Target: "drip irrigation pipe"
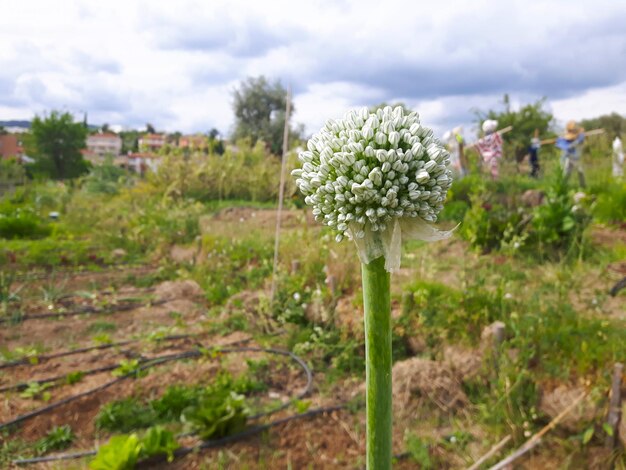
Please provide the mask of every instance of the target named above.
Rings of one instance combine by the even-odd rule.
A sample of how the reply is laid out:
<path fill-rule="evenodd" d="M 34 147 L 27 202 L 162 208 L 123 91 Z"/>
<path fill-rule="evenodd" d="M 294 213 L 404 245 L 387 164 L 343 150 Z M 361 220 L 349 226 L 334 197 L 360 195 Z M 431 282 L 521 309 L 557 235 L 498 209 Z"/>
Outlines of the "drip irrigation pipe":
<path fill-rule="evenodd" d="M 139 372 L 146 370 L 157 365 L 172 361 L 200 357 L 204 355 L 203 351 L 197 350 L 185 351 L 187 352 L 166 355 L 153 358 L 149 360 L 135 371 L 130 372 L 98 386 L 78 394 L 63 399 L 19 416 L 0 424 L 0 430 L 2 430 L 23 422 L 57 408 L 68 403 L 105 390 L 114 385 L 132 377 L 136 377 Z M 289 351 L 271 348 L 241 347 L 219 347 L 215 349 L 216 353 L 257 352 L 262 352 L 285 356 L 290 358 L 303 368 L 306 376 L 306 384 L 303 389 L 295 398 L 300 399 L 309 394 L 312 388 L 312 372 L 303 360 Z M 288 402 L 273 409 L 269 412 L 264 412 L 250 417 L 249 419 L 253 419 L 273 413 L 277 412 L 287 407 L 290 403 Z"/>
<path fill-rule="evenodd" d="M 109 343 L 95 346 L 86 347 L 47 355 L 33 356 L 13 361 L 2 363 L 0 363 L 0 369 L 1 369 L 23 365 L 36 365 L 42 362 L 52 359 L 90 352 L 96 350 L 101 350 L 119 347 L 142 341 L 142 339 L 134 339 L 132 340 L 126 340 L 113 343 Z M 198 337 L 208 334 L 209 333 L 203 332 L 204 333 L 199 333 L 175 335 L 166 336 L 157 340 L 158 342 L 163 341 L 170 341 L 189 338 Z M 35 363 L 31 362 L 32 359 L 36 359 Z M 240 341 L 232 344 L 238 344 L 243 341 Z"/>
<path fill-rule="evenodd" d="M 140 302 L 136 302 L 125 305 L 120 305 L 115 308 L 103 309 L 99 309 L 89 306 L 82 309 L 60 313 L 40 313 L 26 314 L 18 317 L 20 322 L 30 320 L 52 318 L 58 318 L 82 315 L 85 314 L 108 314 L 136 309 L 146 305 L 146 303 Z M 149 305 L 154 306 L 161 305 L 168 302 L 170 300 L 158 300 L 160 301 L 148 302 Z M 8 318 L 4 317 L 0 319 L 0 324 L 14 321 L 13 318 Z"/>
<path fill-rule="evenodd" d="M 184 447 L 178 449 L 173 453 L 176 458 L 182 457 L 195 451 L 224 446 L 261 433 L 272 428 L 288 422 L 298 420 L 345 409 L 346 405 L 337 405 L 333 406 L 318 408 L 302 413 L 275 420 L 265 424 L 253 426 L 239 433 L 219 439 L 204 441 L 196 446 Z M 96 455 L 96 450 L 87 451 L 27 459 L 13 460 L 13 465 L 22 465 L 76 459 L 92 456 Z M 138 463 L 136 468 L 148 468 L 158 462 L 159 458 L 151 458 Z"/>
<path fill-rule="evenodd" d="M 87 267 L 89 265 L 80 265 L 76 267 L 78 269 L 69 269 L 38 272 L 30 272 L 20 273 L 15 276 L 15 280 L 21 281 L 26 280 L 37 280 L 49 278 L 56 275 L 70 274 L 75 277 L 93 274 L 104 274 L 117 271 L 121 271 L 125 269 L 144 270 L 148 270 L 155 269 L 155 267 L 147 265 L 128 263 L 119 263 L 115 264 L 105 265 L 103 269 L 99 270 L 80 269 L 83 267 Z"/>

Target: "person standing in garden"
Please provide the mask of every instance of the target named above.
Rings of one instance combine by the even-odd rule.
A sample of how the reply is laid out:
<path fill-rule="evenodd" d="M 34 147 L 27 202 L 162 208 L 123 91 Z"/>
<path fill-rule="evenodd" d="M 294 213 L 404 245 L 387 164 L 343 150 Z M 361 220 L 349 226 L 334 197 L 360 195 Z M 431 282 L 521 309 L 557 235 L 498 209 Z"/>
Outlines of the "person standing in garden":
<path fill-rule="evenodd" d="M 564 135 L 558 138 L 556 142 L 556 146 L 561 149 L 562 153 L 561 158 L 561 162 L 566 180 L 569 178 L 574 169 L 577 171 L 580 185 L 583 189 L 585 186 L 585 179 L 581 159 L 582 148 L 585 138 L 585 134 L 583 129 L 577 125 L 575 121 L 568 121 Z"/>
<path fill-rule="evenodd" d="M 616 135 L 615 139 L 613 140 L 612 147 L 613 153 L 612 172 L 614 179 L 620 179 L 623 177 L 623 173 L 624 155 L 622 143 L 620 136 Z"/>
<path fill-rule="evenodd" d="M 541 146 L 541 142 L 539 138 L 539 129 L 535 129 L 534 135 L 531 140 L 529 151 L 531 170 L 530 176 L 536 179 L 539 175 L 540 168 L 539 161 L 539 151 Z"/>
<path fill-rule="evenodd" d="M 503 142 L 500 133 L 496 131 L 499 121 L 488 119 L 483 122 L 482 127 L 484 134 L 482 138 L 477 141 L 476 146 L 482 157 L 486 166 L 489 170 L 493 179 L 497 179 L 499 175 L 499 162 L 502 157 L 502 150 Z"/>

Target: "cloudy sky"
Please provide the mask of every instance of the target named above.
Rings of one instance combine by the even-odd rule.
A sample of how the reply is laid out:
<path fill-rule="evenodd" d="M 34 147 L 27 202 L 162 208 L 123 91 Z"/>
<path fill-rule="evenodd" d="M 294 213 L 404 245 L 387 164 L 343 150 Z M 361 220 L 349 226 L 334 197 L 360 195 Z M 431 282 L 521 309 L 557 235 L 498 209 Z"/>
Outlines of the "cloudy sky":
<path fill-rule="evenodd" d="M 626 115 L 626 9 L 620 1 L 596 0 L 592 2 L 475 0 L 469 1 L 354 1 L 336 0 L 303 2 L 278 0 L 244 1 L 123 0 L 91 1 L 5 0 L 0 17 L 0 119 L 26 119 L 50 109 L 64 109 L 80 115 L 87 110 L 90 122 L 142 127 L 147 121 L 164 130 L 205 131 L 214 127 L 227 134 L 232 125 L 232 92 L 244 77 L 264 74 L 294 88 L 295 119 L 313 133 L 328 117 L 339 117 L 349 108 L 386 101 L 401 101 L 420 112 L 423 122 L 441 131 L 461 123 L 468 125 L 474 120 L 472 110 L 497 106 L 504 93 L 509 93 L 515 105 L 545 96 L 559 121 L 591 117 L 615 111 Z"/>

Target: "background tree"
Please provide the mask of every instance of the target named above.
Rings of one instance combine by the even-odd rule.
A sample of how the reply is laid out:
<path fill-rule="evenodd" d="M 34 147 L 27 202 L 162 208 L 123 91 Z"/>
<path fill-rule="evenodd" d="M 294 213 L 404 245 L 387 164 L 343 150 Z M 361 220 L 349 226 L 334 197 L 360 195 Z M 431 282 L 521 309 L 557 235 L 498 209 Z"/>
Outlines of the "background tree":
<path fill-rule="evenodd" d="M 146 132 L 151 134 L 155 134 L 156 132 L 155 128 L 154 127 L 151 123 L 146 123 Z"/>
<path fill-rule="evenodd" d="M 126 154 L 130 152 L 138 152 L 138 141 L 139 137 L 142 133 L 136 130 L 126 130 L 119 133 L 119 134 L 122 139 L 122 154 Z"/>
<path fill-rule="evenodd" d="M 390 103 L 384 102 L 382 102 L 374 106 L 369 106 L 370 112 L 375 112 L 377 109 L 387 107 L 385 106 L 390 106 L 393 108 L 400 106 L 403 110 L 406 116 L 407 115 L 414 111 L 407 107 L 404 103 L 400 102 Z"/>
<path fill-rule="evenodd" d="M 601 128 L 605 129 L 606 133 L 611 141 L 616 136 L 626 132 L 626 118 L 618 113 L 614 112 L 608 115 L 604 115 L 590 119 L 583 120 L 579 123 L 584 129 L 589 130 Z"/>
<path fill-rule="evenodd" d="M 257 78 L 250 77 L 243 81 L 238 89 L 233 92 L 234 98 L 235 127 L 233 135 L 235 139 L 250 137 L 253 145 L 259 140 L 263 141 L 268 145 L 271 152 L 277 155 L 282 154 L 282 142 L 285 120 L 285 112 L 287 92 L 278 79 L 270 83 L 263 75 Z M 294 140 L 298 137 L 295 130 L 291 129 L 290 134 Z M 292 102 L 292 114 L 294 109 Z"/>
<path fill-rule="evenodd" d="M 210 154 L 215 153 L 215 154 L 222 155 L 225 151 L 223 139 L 221 137 L 219 130 L 213 127 L 207 134 L 208 140 L 208 151 Z"/>
<path fill-rule="evenodd" d="M 501 129 L 508 126 L 513 126 L 513 130 L 503 135 L 503 140 L 513 152 L 519 162 L 528 152 L 530 141 L 533 136 L 535 129 L 539 129 L 541 138 L 552 136 L 551 128 L 553 124 L 553 115 L 544 108 L 546 102 L 545 98 L 539 100 L 534 103 L 527 104 L 514 111 L 511 107 L 509 95 L 505 94 L 503 98 L 503 110 L 474 111 L 479 125 L 486 119 L 494 119 L 498 121 L 498 128 Z"/>
<path fill-rule="evenodd" d="M 85 140 L 88 132 L 82 122 L 74 122 L 73 116 L 66 112 L 52 111 L 48 116 L 40 117 L 36 115 L 31 124 L 31 136 L 32 152 L 36 159 L 35 171 L 39 173 L 46 173 L 51 177 L 57 179 L 73 178 L 87 172 L 89 165 L 83 158 L 80 151 L 85 147 Z"/>

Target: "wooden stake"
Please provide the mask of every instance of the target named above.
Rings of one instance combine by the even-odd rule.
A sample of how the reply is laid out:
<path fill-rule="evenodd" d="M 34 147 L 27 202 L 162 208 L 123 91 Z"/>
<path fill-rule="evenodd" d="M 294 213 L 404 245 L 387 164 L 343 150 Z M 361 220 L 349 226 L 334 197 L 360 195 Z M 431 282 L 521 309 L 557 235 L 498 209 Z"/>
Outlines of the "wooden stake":
<path fill-rule="evenodd" d="M 291 105 L 291 88 L 290 86 L 287 94 L 286 105 L 285 122 L 283 138 L 283 144 L 281 164 L 280 184 L 279 191 L 279 196 L 275 234 L 275 240 L 273 266 L 272 281 L 270 293 L 270 302 L 273 303 L 276 286 L 276 277 L 278 261 L 279 242 L 281 223 L 281 217 L 283 208 L 285 177 L 285 172 L 288 149 L 289 128 L 289 124 Z"/>
<path fill-rule="evenodd" d="M 496 444 L 485 454 L 477 460 L 476 460 L 472 466 L 466 470 L 476 470 L 485 462 L 495 455 L 504 447 L 505 447 L 512 438 L 510 435 L 508 435 Z"/>
<path fill-rule="evenodd" d="M 578 397 L 560 413 L 548 424 L 524 443 L 519 449 L 500 462 L 490 468 L 490 470 L 501 470 L 535 447 L 540 443 L 543 436 L 558 425 L 559 422 L 568 414 L 587 396 L 588 392 L 584 392 Z"/>

